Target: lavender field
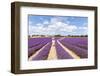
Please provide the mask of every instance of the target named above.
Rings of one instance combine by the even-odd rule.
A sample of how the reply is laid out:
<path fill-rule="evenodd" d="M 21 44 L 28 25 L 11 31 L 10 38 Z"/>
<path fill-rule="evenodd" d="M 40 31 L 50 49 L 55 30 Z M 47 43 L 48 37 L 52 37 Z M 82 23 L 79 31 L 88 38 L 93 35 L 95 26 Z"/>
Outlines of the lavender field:
<path fill-rule="evenodd" d="M 81 59 L 88 58 L 88 17 L 78 16 L 73 16 L 69 15 L 64 16 L 60 15 L 28 15 L 28 59 L 29 61 L 40 60 L 52 60 L 69 59 Z"/>
<path fill-rule="evenodd" d="M 57 60 L 62 59 L 79 59 L 88 58 L 88 37 L 39 37 L 37 38 L 29 38 L 28 41 L 28 58 L 30 61 L 35 60 L 50 60 L 59 59 Z"/>

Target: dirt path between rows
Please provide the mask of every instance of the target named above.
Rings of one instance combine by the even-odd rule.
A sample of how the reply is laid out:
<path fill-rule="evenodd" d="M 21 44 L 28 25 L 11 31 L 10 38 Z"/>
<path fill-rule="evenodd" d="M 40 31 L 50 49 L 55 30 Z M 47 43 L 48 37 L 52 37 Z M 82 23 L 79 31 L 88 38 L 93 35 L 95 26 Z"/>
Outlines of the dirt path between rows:
<path fill-rule="evenodd" d="M 55 44 L 55 41 L 52 37 L 52 43 L 51 47 L 47 60 L 53 60 L 57 59 L 57 56 Z"/>

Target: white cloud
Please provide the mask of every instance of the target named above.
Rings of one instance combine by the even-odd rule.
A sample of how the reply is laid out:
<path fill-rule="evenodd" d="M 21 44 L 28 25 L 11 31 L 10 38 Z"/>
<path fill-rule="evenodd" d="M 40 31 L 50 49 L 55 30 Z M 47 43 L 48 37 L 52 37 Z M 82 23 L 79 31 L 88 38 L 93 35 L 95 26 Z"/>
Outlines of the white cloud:
<path fill-rule="evenodd" d="M 85 26 L 81 27 L 77 27 L 79 28 L 77 29 L 86 30 L 89 28 Z"/>
<path fill-rule="evenodd" d="M 61 34 L 62 33 L 67 34 L 67 32 L 76 32 L 74 31 L 78 29 L 77 26 L 73 25 L 70 25 L 66 23 L 62 22 L 63 21 L 59 18 L 53 18 L 49 21 L 51 22 L 47 21 L 45 21 L 42 23 L 34 24 L 34 25 L 31 23 L 29 23 L 29 33 L 30 35 L 34 34 L 43 35 L 50 35 Z M 45 26 L 46 23 L 46 28 Z M 85 29 L 85 28 L 84 27 L 84 29 Z"/>

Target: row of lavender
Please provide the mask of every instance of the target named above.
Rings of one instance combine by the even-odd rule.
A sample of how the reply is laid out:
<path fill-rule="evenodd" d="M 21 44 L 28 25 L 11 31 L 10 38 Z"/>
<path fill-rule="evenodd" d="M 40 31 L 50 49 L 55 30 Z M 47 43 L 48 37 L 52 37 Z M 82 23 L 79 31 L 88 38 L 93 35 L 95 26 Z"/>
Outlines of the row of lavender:
<path fill-rule="evenodd" d="M 87 58 L 88 56 L 88 38 L 86 37 L 80 37 L 72 38 L 74 37 L 70 38 L 64 38 L 63 40 L 59 40 L 63 45 L 75 53 L 81 58 Z"/>
<path fill-rule="evenodd" d="M 40 60 L 41 58 L 41 60 L 46 58 L 49 52 L 51 45 L 51 43 L 52 39 L 50 38 L 29 38 L 28 41 L 28 57 L 32 56 L 34 54 L 38 51 L 44 46 L 48 43 L 50 44 L 48 45 L 41 51 L 39 55 L 38 55 L 32 60 Z M 42 52 L 43 52 L 43 53 L 42 54 Z"/>
<path fill-rule="evenodd" d="M 42 49 L 42 51 L 40 51 L 38 55 L 37 55 L 31 60 L 46 60 L 48 56 L 51 46 L 52 43 L 50 42 L 47 46 Z"/>
<path fill-rule="evenodd" d="M 66 52 L 58 43 L 56 39 L 55 43 L 57 55 L 58 59 L 73 59 L 73 57 Z"/>

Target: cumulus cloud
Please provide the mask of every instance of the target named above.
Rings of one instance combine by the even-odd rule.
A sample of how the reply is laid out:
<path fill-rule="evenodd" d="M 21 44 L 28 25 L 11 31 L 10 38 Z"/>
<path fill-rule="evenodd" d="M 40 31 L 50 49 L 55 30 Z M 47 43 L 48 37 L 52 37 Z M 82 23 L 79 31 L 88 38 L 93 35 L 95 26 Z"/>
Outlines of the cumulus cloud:
<path fill-rule="evenodd" d="M 29 22 L 29 35 L 51 35 L 60 34 L 67 35 L 67 33 L 71 33 L 76 31 L 78 29 L 82 29 L 86 30 L 88 28 L 86 27 L 78 27 L 75 25 L 70 25 L 68 21 L 68 23 L 63 22 L 61 18 L 51 18 L 51 20 L 49 21 L 43 21 L 42 23 L 32 24 L 32 22 Z"/>
<path fill-rule="evenodd" d="M 83 30 L 87 30 L 89 28 L 85 26 L 81 27 L 78 27 L 78 29 Z"/>

